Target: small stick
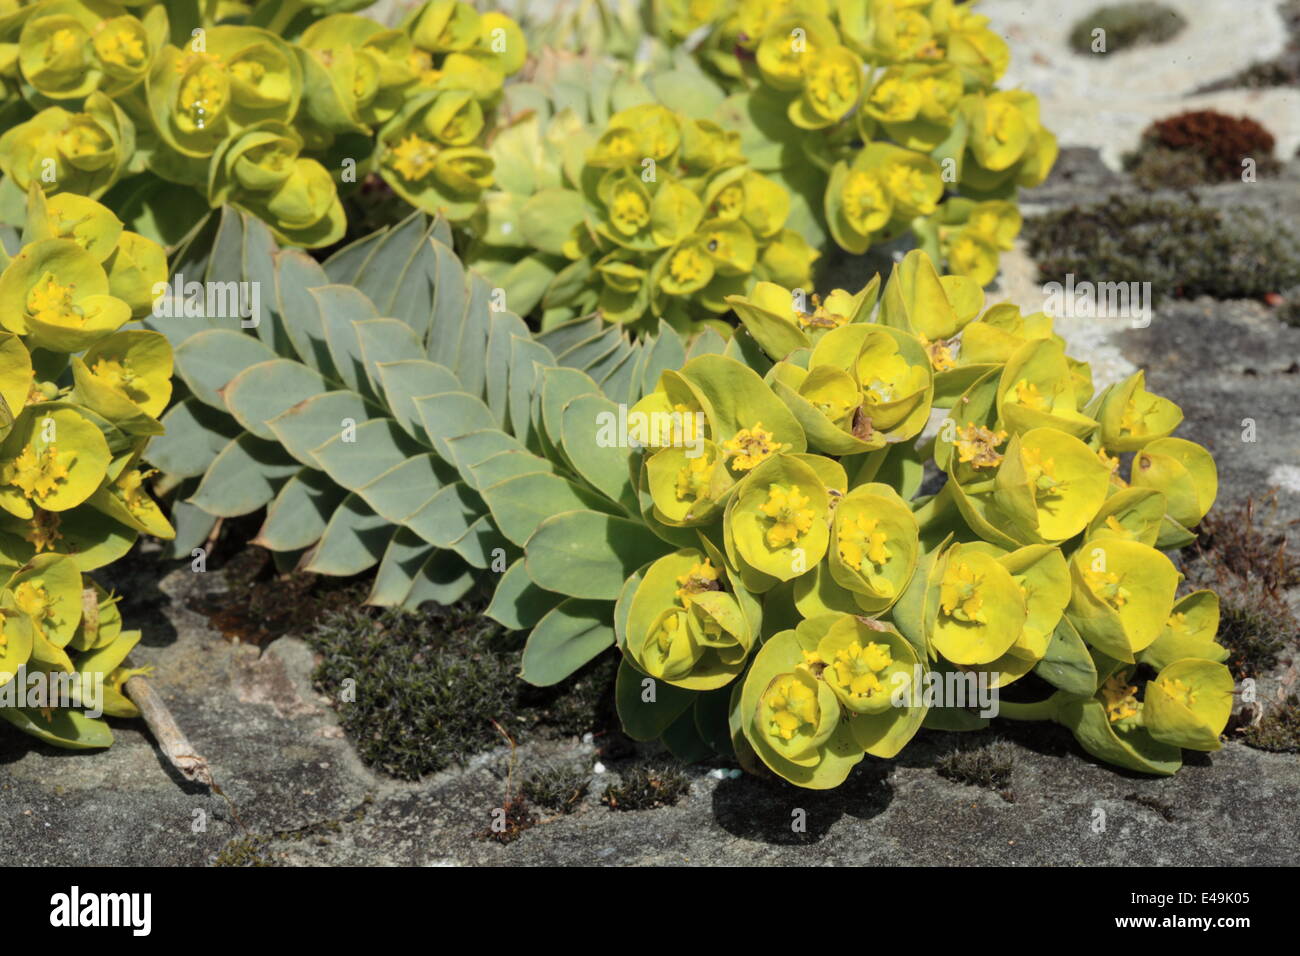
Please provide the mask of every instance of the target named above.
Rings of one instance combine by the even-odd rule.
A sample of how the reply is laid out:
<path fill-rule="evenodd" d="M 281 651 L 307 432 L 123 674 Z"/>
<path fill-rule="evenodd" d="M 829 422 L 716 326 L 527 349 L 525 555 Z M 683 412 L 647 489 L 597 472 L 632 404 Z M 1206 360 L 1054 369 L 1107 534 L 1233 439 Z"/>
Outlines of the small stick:
<path fill-rule="evenodd" d="M 194 749 L 178 726 L 169 709 L 146 678 L 138 675 L 129 678 L 124 685 L 127 696 L 135 703 L 164 754 L 180 774 L 189 781 L 201 783 L 219 792 L 205 758 L 194 753 Z"/>

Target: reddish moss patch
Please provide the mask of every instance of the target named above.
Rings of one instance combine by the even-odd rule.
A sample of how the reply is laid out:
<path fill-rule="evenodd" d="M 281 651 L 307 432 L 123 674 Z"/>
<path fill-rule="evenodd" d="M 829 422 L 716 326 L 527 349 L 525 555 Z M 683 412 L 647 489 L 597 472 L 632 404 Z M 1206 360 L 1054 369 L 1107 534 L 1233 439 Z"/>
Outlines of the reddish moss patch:
<path fill-rule="evenodd" d="M 1274 156 L 1275 141 L 1272 134 L 1258 122 L 1246 116 L 1234 117 L 1212 110 L 1201 110 L 1182 113 L 1154 122 L 1144 131 L 1139 149 L 1126 162 L 1141 184 L 1150 188 L 1169 188 L 1188 184 L 1184 182 L 1169 182 L 1160 177 L 1171 169 L 1169 154 L 1189 154 L 1199 159 L 1204 183 L 1241 179 L 1244 160 L 1253 160 L 1257 176 L 1275 173 L 1279 166 Z M 1191 171 L 1185 168 L 1179 171 L 1179 179 L 1185 179 Z"/>

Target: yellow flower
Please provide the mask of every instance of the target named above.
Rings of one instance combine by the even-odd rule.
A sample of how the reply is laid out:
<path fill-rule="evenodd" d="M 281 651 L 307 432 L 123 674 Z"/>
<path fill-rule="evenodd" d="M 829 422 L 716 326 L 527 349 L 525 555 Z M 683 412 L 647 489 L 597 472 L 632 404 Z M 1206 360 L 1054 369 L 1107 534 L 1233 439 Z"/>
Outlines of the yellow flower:
<path fill-rule="evenodd" d="M 699 248 L 693 245 L 687 245 L 680 249 L 672 256 L 668 267 L 669 273 L 674 282 L 680 285 L 688 285 L 712 275 L 712 268 L 706 257 Z"/>
<path fill-rule="evenodd" d="M 860 77 L 855 61 L 847 57 L 832 56 L 814 59 L 810 68 L 806 71 L 805 88 L 809 96 L 827 116 L 836 117 L 843 115 L 856 99 Z"/>
<path fill-rule="evenodd" d="M 423 139 L 416 134 L 410 133 L 397 146 L 392 148 L 390 163 L 396 172 L 408 181 L 418 181 L 428 176 L 434 168 L 438 149 L 434 143 Z"/>
<path fill-rule="evenodd" d="M 866 646 L 854 643 L 839 649 L 823 674 L 828 681 L 853 697 L 868 698 L 887 692 L 887 687 L 879 679 L 879 673 L 892 664 L 892 657 L 888 647 L 870 641 Z"/>
<path fill-rule="evenodd" d="M 93 374 L 124 394 L 134 402 L 139 403 L 147 401 L 149 397 L 147 393 L 136 386 L 137 376 L 134 370 L 126 360 L 102 357 L 96 360 L 92 370 Z"/>
<path fill-rule="evenodd" d="M 1165 677 L 1159 680 L 1159 686 L 1189 709 L 1193 709 L 1196 701 L 1196 695 L 1191 687 L 1176 678 Z"/>
<path fill-rule="evenodd" d="M 1015 403 L 1037 411 L 1051 411 L 1049 403 L 1036 384 L 1028 382 L 1022 379 L 1013 386 L 1009 393 L 1008 398 Z"/>
<path fill-rule="evenodd" d="M 899 162 L 889 167 L 885 173 L 887 185 L 891 193 L 924 215 L 932 214 L 937 207 L 936 200 L 930 196 L 930 189 L 923 171 L 911 164 Z"/>
<path fill-rule="evenodd" d="M 1060 494 L 1064 489 L 1064 483 L 1057 480 L 1055 473 L 1055 461 L 1051 458 L 1042 460 L 1042 449 L 1027 446 L 1022 449 L 1022 456 L 1028 481 L 1037 491 L 1054 494 Z"/>
<path fill-rule="evenodd" d="M 611 219 L 616 228 L 626 235 L 633 235 L 650 221 L 650 205 L 640 191 L 633 187 L 627 187 L 618 190 L 614 195 L 610 211 Z"/>
<path fill-rule="evenodd" d="M 889 76 L 880 81 L 870 95 L 870 102 L 880 114 L 893 117 L 914 117 L 921 107 L 923 88 L 912 82 L 905 82 L 897 76 Z"/>
<path fill-rule="evenodd" d="M 37 631 L 44 637 L 44 624 L 52 615 L 53 604 L 45 589 L 29 580 L 21 582 L 14 591 L 16 605 L 20 611 L 30 617 Z"/>
<path fill-rule="evenodd" d="M 870 518 L 860 513 L 853 519 L 844 523 L 839 532 L 838 541 L 839 555 L 844 562 L 852 568 L 865 571 L 864 565 L 869 561 L 878 570 L 890 559 L 890 552 L 886 545 L 888 538 L 884 531 L 877 530 L 879 519 Z"/>
<path fill-rule="evenodd" d="M 850 172 L 844 184 L 842 197 L 844 212 L 850 223 L 859 233 L 868 234 L 882 228 L 889 220 L 890 206 L 884 186 L 876 175 L 863 170 L 855 170 Z"/>
<path fill-rule="evenodd" d="M 756 422 L 752 428 L 742 429 L 732 438 L 722 443 L 723 447 L 730 459 L 730 466 L 737 471 L 749 471 L 768 458 L 780 451 L 784 446 L 780 443 L 774 441 L 774 436 L 763 429 L 760 422 Z"/>
<path fill-rule="evenodd" d="M 744 203 L 744 188 L 738 183 L 732 183 L 719 192 L 713 202 L 711 210 L 717 217 L 727 221 L 733 220 L 739 217 L 743 211 Z"/>
<path fill-rule="evenodd" d="M 975 468 L 997 467 L 1005 456 L 995 451 L 996 447 L 1004 442 L 1008 436 L 1006 431 L 995 432 L 985 427 L 972 424 L 957 430 L 956 446 L 960 462 L 971 464 Z"/>
<path fill-rule="evenodd" d="M 111 150 L 112 142 L 107 133 L 92 119 L 83 116 L 73 118 L 59 136 L 58 148 L 61 154 L 70 159 L 81 157 L 100 156 Z"/>
<path fill-rule="evenodd" d="M 766 539 L 771 548 L 779 548 L 797 541 L 799 537 L 811 528 L 815 515 L 814 510 L 806 507 L 811 500 L 796 487 L 788 488 L 773 483 L 769 488 L 768 500 L 759 507 L 775 523 L 767 530 Z"/>
<path fill-rule="evenodd" d="M 61 518 L 58 513 L 36 508 L 32 519 L 26 523 L 23 533 L 24 539 L 34 546 L 35 552 L 39 554 L 46 550 L 55 551 L 57 543 L 62 537 L 58 530 Z"/>
<path fill-rule="evenodd" d="M 815 691 L 793 674 L 786 674 L 776 678 L 764 693 L 762 702 L 768 712 L 770 721 L 768 732 L 785 740 L 790 740 L 804 727 L 815 729 L 820 721 L 820 712 Z"/>
<path fill-rule="evenodd" d="M 178 94 L 178 105 L 180 112 L 185 113 L 195 129 L 203 130 L 211 118 L 219 114 L 225 109 L 229 95 L 229 83 L 220 57 L 214 54 L 191 52 L 177 60 L 176 71 L 186 74 Z M 197 63 L 199 68 L 191 69 Z"/>
<path fill-rule="evenodd" d="M 0 479 L 3 483 L 18 487 L 28 499 L 39 496 L 43 498 L 53 493 L 57 484 L 68 477 L 68 466 L 59 460 L 55 446 L 51 443 L 38 453 L 33 446 L 25 446 L 17 458 L 0 466 Z"/>
<path fill-rule="evenodd" d="M 118 22 L 115 27 L 107 24 L 95 35 L 93 41 L 96 52 L 100 59 L 111 64 L 136 71 L 142 67 L 146 58 L 143 35 L 137 30 L 132 29 L 129 22 Z"/>
<path fill-rule="evenodd" d="M 153 470 L 146 471 L 132 470 L 125 473 L 113 488 L 130 512 L 138 515 L 149 511 L 152 503 L 144 489 L 144 481 L 157 472 Z"/>
<path fill-rule="evenodd" d="M 926 351 L 933 369 L 938 372 L 950 370 L 958 366 L 953 355 L 953 344 L 952 340 L 947 341 L 941 340 L 930 341 L 923 333 L 918 333 L 919 340 Z"/>
<path fill-rule="evenodd" d="M 1117 609 L 1126 605 L 1131 593 L 1120 585 L 1121 579 L 1117 573 L 1089 569 L 1084 571 L 1083 575 L 1088 586 L 1098 598 Z"/>
<path fill-rule="evenodd" d="M 1134 716 L 1138 713 L 1139 707 L 1136 697 L 1137 687 L 1129 685 L 1119 674 L 1109 677 L 1100 689 L 1107 716 L 1112 723 Z"/>
<path fill-rule="evenodd" d="M 979 590 L 983 578 L 974 572 L 963 561 L 948 567 L 941 582 L 940 604 L 944 613 L 960 621 L 984 623 L 985 619 L 982 611 L 983 597 Z"/>
<path fill-rule="evenodd" d="M 814 294 L 810 297 L 815 310 L 810 313 L 796 311 L 796 318 L 799 325 L 807 329 L 834 329 L 846 324 L 848 320 L 847 316 L 832 312 L 823 304 L 819 295 Z"/>
<path fill-rule="evenodd" d="M 717 462 L 709 462 L 704 454 L 692 459 L 678 471 L 676 486 L 676 492 L 678 500 L 695 500 L 707 491 Z"/>
<path fill-rule="evenodd" d="M 47 274 L 28 292 L 27 305 L 28 313 L 39 321 L 49 324 L 68 324 L 69 319 L 80 321 L 83 317 L 73 302 L 74 286 L 61 284 L 51 275 Z"/>
<path fill-rule="evenodd" d="M 707 557 L 704 561 L 697 563 L 685 574 L 677 577 L 679 587 L 676 592 L 676 596 L 683 606 L 689 606 L 691 602 L 691 596 L 702 591 L 714 591 L 721 590 L 718 570 L 712 566 L 711 562 Z"/>
<path fill-rule="evenodd" d="M 1128 484 L 1118 474 L 1121 462 L 1117 455 L 1113 457 L 1107 454 L 1104 448 L 1098 448 L 1097 453 L 1098 459 L 1111 471 L 1111 480 L 1125 486 Z"/>

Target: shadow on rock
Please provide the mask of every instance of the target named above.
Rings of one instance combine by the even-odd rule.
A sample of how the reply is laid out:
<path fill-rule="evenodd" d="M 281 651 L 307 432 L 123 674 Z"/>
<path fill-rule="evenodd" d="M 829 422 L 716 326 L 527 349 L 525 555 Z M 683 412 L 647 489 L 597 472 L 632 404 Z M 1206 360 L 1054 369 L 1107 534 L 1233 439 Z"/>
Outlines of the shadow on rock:
<path fill-rule="evenodd" d="M 889 767 L 863 762 L 838 789 L 827 791 L 804 790 L 774 778 L 759 778 L 749 775 L 721 781 L 713 792 L 713 809 L 715 820 L 724 830 L 742 839 L 782 846 L 810 845 L 820 842 L 832 825 L 845 816 L 866 820 L 883 813 L 893 799 L 894 791 L 888 780 Z"/>

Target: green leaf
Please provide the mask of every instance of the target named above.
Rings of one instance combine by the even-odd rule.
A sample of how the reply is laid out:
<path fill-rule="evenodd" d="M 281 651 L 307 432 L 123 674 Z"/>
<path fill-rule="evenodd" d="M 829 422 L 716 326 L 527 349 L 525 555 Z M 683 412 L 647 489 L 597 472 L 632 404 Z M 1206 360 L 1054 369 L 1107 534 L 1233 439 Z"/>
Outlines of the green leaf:
<path fill-rule="evenodd" d="M 299 465 L 288 456 L 277 443 L 265 441 L 249 434 L 244 434 L 231 442 L 219 453 L 189 501 L 210 514 L 220 517 L 234 517 L 250 513 L 271 501 L 281 483 L 299 470 Z"/>
<path fill-rule="evenodd" d="M 518 559 L 501 575 L 489 605 L 483 614 L 511 630 L 524 630 L 532 627 L 550 610 L 563 600 L 562 596 L 538 587 L 527 574 L 524 559 Z"/>
<path fill-rule="evenodd" d="M 522 547 L 540 524 L 549 517 L 565 512 L 580 509 L 605 507 L 598 496 L 561 477 L 543 472 L 537 472 L 516 476 L 483 488 L 481 494 L 498 526 L 508 539 Z"/>
<path fill-rule="evenodd" d="M 303 569 L 308 572 L 340 576 L 359 574 L 378 563 L 392 535 L 392 524 L 369 509 L 357 494 L 349 494 L 335 511 Z"/>
<path fill-rule="evenodd" d="M 406 528 L 397 528 L 385 551 L 366 603 L 379 606 L 400 606 L 405 601 L 424 565 L 435 549 Z"/>
<path fill-rule="evenodd" d="M 251 366 L 278 358 L 272 350 L 255 337 L 239 332 L 223 329 L 209 329 L 192 336 L 177 348 L 174 356 L 176 372 L 198 400 L 223 412 L 228 410 L 220 392 L 235 376 Z"/>
<path fill-rule="evenodd" d="M 259 438 L 273 442 L 276 436 L 266 422 L 306 400 L 326 392 L 329 387 L 318 372 L 298 362 L 286 359 L 273 359 L 247 368 L 232 379 L 221 392 L 232 415 L 247 430 Z"/>
<path fill-rule="evenodd" d="M 638 513 L 637 495 L 631 481 L 631 467 L 633 452 L 625 445 L 619 447 L 623 436 L 618 432 L 619 406 L 600 395 L 582 395 L 571 400 L 562 414 L 562 440 L 565 454 L 580 476 L 599 492 L 631 514 Z"/>
<path fill-rule="evenodd" d="M 429 600 L 444 606 L 454 604 L 466 595 L 475 584 L 475 576 L 458 555 L 451 551 L 437 550 L 425 561 L 402 606 L 413 610 Z"/>
<path fill-rule="evenodd" d="M 378 418 L 358 424 L 353 432 L 336 433 L 311 452 L 320 467 L 338 483 L 349 490 L 356 491 L 423 451 L 392 419 Z"/>
<path fill-rule="evenodd" d="M 1050 639 L 1044 658 L 1035 667 L 1035 672 L 1045 680 L 1063 691 L 1082 697 L 1092 697 L 1098 685 L 1098 676 L 1093 659 L 1086 645 L 1074 627 L 1066 617 L 1062 616 Z"/>
<path fill-rule="evenodd" d="M 611 624 L 612 604 L 608 602 L 566 599 L 544 616 L 530 634 L 523 652 L 521 678 L 536 686 L 550 686 L 568 677 L 614 643 L 614 632 Z"/>
<path fill-rule="evenodd" d="M 359 339 L 354 323 L 378 317 L 373 303 L 353 286 L 327 285 L 309 290 L 316 303 L 332 363 L 340 381 L 350 389 L 363 394 L 372 394 Z"/>
<path fill-rule="evenodd" d="M 302 550 L 314 544 L 324 532 L 330 517 L 347 493 L 321 472 L 304 468 L 285 482 L 270 505 L 263 525 L 252 542 L 273 551 L 282 552 Z"/>
<path fill-rule="evenodd" d="M 337 390 L 312 397 L 283 412 L 266 423 L 281 446 L 295 459 L 302 464 L 318 470 L 321 466 L 312 452 L 329 440 L 342 434 L 350 425 L 354 426 L 371 418 L 372 410 L 356 392 Z"/>
<path fill-rule="evenodd" d="M 456 482 L 445 487 L 431 496 L 425 504 L 404 519 L 402 523 L 428 543 L 443 548 L 449 548 L 463 537 L 485 512 L 485 507 L 481 498 L 464 483 Z"/>
<path fill-rule="evenodd" d="M 444 462 L 431 454 L 415 455 L 355 490 L 378 514 L 397 524 L 421 508 L 435 493 L 456 480 L 455 472 Z"/>
<path fill-rule="evenodd" d="M 413 402 L 420 421 L 431 445 L 444 459 L 451 460 L 452 456 L 446 442 L 450 439 L 470 432 L 499 426 L 491 411 L 482 400 L 467 392 L 453 391 L 416 397 Z"/>
<path fill-rule="evenodd" d="M 113 734 L 107 722 L 101 719 L 91 718 L 79 711 L 67 709 L 53 709 L 48 721 L 37 708 L 17 708 L 5 707 L 0 709 L 0 716 L 21 730 L 54 746 L 66 749 L 93 749 L 110 747 L 113 742 Z"/>
<path fill-rule="evenodd" d="M 670 546 L 639 522 L 591 511 L 578 510 L 554 514 L 541 522 L 527 542 L 526 559 L 529 575 L 539 586 L 567 596 L 616 601 L 625 580 L 638 568 L 671 550 Z"/>
<path fill-rule="evenodd" d="M 448 368 L 424 359 L 406 359 L 400 361 L 382 362 L 377 365 L 381 386 L 391 414 L 403 429 L 414 438 L 432 447 L 414 401 L 416 397 L 459 391 L 460 383 Z"/>
<path fill-rule="evenodd" d="M 160 420 L 166 432 L 150 440 L 143 458 L 168 475 L 179 478 L 199 477 L 208 469 L 218 453 L 242 431 L 230 415 L 190 397 L 172 406 Z"/>
<path fill-rule="evenodd" d="M 700 695 L 645 675 L 625 658 L 621 661 L 616 680 L 615 695 L 617 711 L 625 733 L 634 740 L 647 741 L 658 739 L 669 726 L 688 709 Z M 652 695 L 654 700 L 645 700 Z"/>

